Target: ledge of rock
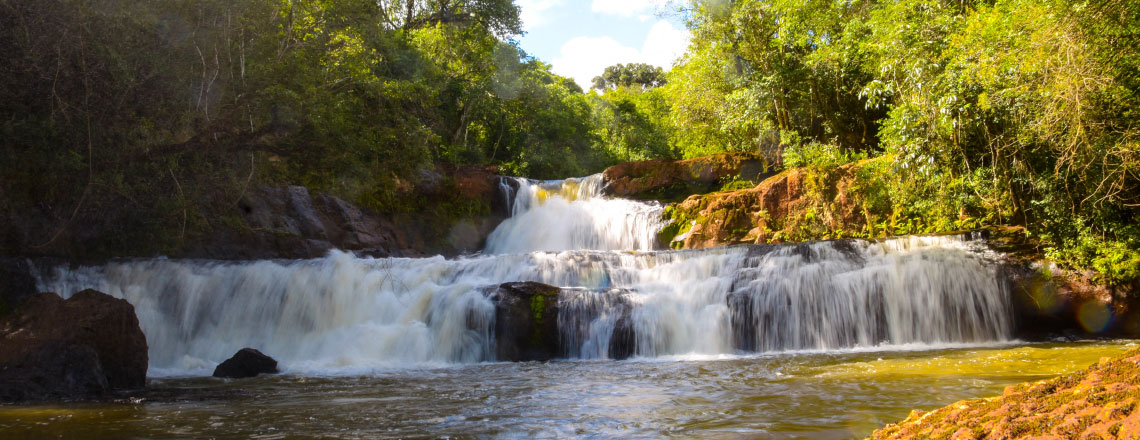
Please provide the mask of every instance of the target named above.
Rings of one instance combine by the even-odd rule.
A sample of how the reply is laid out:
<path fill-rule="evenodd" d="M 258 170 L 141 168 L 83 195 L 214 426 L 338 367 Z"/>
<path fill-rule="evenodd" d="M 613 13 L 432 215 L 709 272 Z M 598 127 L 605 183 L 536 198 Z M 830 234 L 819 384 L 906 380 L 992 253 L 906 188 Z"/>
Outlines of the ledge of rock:
<path fill-rule="evenodd" d="M 684 160 L 658 159 L 654 160 L 622 163 L 608 168 L 603 173 L 607 183 L 606 192 L 615 196 L 639 199 L 651 199 L 664 201 L 681 199 L 690 195 L 719 190 L 726 183 L 734 181 L 743 181 L 753 185 L 768 176 L 763 159 L 756 155 L 744 153 L 725 153 Z"/>
<path fill-rule="evenodd" d="M 30 297 L 8 315 L 0 319 L 0 401 L 22 401 L 93 398 L 112 390 L 144 388 L 148 362 L 147 344 L 132 305 L 127 302 L 93 290 L 84 290 L 65 300 L 55 293 L 41 293 Z"/>
<path fill-rule="evenodd" d="M 261 374 L 275 374 L 279 372 L 276 360 L 253 348 L 243 348 L 230 358 L 218 365 L 212 375 L 215 377 L 226 378 L 247 378 L 254 377 Z"/>
<path fill-rule="evenodd" d="M 961 401 L 929 412 L 913 411 L 907 419 L 875 431 L 871 439 L 909 439 L 918 438 L 945 439 L 1096 438 L 1140 438 L 1140 390 L 1136 378 L 1140 376 L 1140 350 L 1132 350 L 1117 359 L 1104 359 L 1084 371 L 1046 380 L 1007 387 L 1000 397 Z"/>

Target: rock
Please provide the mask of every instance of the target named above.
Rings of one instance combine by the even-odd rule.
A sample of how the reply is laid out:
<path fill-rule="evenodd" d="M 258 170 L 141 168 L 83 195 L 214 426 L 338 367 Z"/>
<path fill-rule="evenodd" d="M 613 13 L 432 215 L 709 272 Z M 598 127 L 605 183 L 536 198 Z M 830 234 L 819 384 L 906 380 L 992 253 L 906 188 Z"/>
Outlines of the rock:
<path fill-rule="evenodd" d="M 53 293 L 41 293 L 33 296 L 9 315 L 0 319 L 0 399 L 10 401 L 91 398 L 111 390 L 144 388 L 148 361 L 147 344 L 132 305 L 127 302 L 93 290 L 84 290 L 65 300 Z"/>
<path fill-rule="evenodd" d="M 611 195 L 628 198 L 663 200 L 678 200 L 692 194 L 698 194 L 718 190 L 723 184 L 733 181 L 742 181 L 755 184 L 767 176 L 765 163 L 759 156 L 743 153 L 725 153 L 680 161 L 664 159 L 623 163 L 608 168 L 603 172 L 607 184 L 606 192 Z"/>
<path fill-rule="evenodd" d="M 839 235 L 853 236 L 864 231 L 868 218 L 857 175 L 858 169 L 869 164 L 871 160 L 842 165 L 833 171 L 823 172 L 806 169 L 791 169 L 767 178 L 752 188 L 691 196 L 668 209 L 674 223 L 662 230 L 661 241 L 673 242 L 672 247 L 687 248 L 706 248 L 733 244 L 778 242 L 788 240 L 835 238 Z"/>
<path fill-rule="evenodd" d="M 0 317 L 16 308 L 28 298 L 37 293 L 35 280 L 31 274 L 31 269 L 26 260 L 22 259 L 0 259 Z"/>
<path fill-rule="evenodd" d="M 441 165 L 438 169 L 421 171 L 416 184 L 399 191 L 396 196 L 415 209 L 390 213 L 375 213 L 334 196 L 297 186 L 283 187 L 264 186 L 252 189 L 237 205 L 236 215 L 228 217 L 213 231 L 207 242 L 188 256 L 222 259 L 318 258 L 335 248 L 380 257 L 397 256 L 454 255 L 479 251 L 490 232 L 509 215 L 509 205 L 494 167 L 455 166 Z"/>
<path fill-rule="evenodd" d="M 1133 349 L 1118 359 L 1105 359 L 1083 371 L 1050 379 L 1007 387 L 1003 395 L 991 398 L 962 401 L 929 412 L 913 411 L 907 419 L 875 431 L 871 437 L 876 440 L 926 438 L 991 438 L 996 439 L 1029 438 L 1140 438 L 1140 412 L 1134 409 L 1140 402 L 1140 386 L 1136 379 L 1140 374 L 1140 350 Z"/>
<path fill-rule="evenodd" d="M 558 298 L 561 288 L 535 282 L 515 282 L 502 284 L 484 292 L 495 303 L 495 324 L 493 330 L 496 359 L 500 361 L 543 361 L 558 357 L 561 353 L 558 324 Z"/>
<path fill-rule="evenodd" d="M 584 357 L 600 356 L 616 360 L 626 359 L 637 353 L 637 336 L 633 322 L 633 302 L 629 299 L 633 293 L 631 289 L 619 288 L 589 289 L 574 288 L 563 290 L 558 302 L 558 322 L 560 337 L 559 353 L 573 357 L 580 354 Z M 589 339 L 600 336 L 597 325 L 607 322 L 613 322 L 613 328 L 607 341 L 594 340 L 592 344 L 586 347 L 587 352 L 583 353 L 583 347 Z"/>
<path fill-rule="evenodd" d="M 277 361 L 257 350 L 252 348 L 243 348 L 230 358 L 218 365 L 213 373 L 213 377 L 228 378 L 247 378 L 254 377 L 261 374 L 275 374 L 279 372 L 277 368 Z"/>
<path fill-rule="evenodd" d="M 372 213 L 336 197 L 297 186 L 285 187 L 262 187 L 253 189 L 238 203 L 239 220 L 215 231 L 210 241 L 193 256 L 224 259 L 279 258 L 313 258 L 322 256 L 331 249 L 358 250 L 374 256 L 404 255 L 409 245 L 395 226 L 383 216 Z"/>

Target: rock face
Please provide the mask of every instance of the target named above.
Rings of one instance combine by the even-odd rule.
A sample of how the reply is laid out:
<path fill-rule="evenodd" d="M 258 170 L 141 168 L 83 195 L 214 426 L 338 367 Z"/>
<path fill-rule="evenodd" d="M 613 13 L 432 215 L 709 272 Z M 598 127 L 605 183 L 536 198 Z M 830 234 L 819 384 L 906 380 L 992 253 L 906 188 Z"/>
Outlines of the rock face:
<path fill-rule="evenodd" d="M 1003 275 L 1010 280 L 1010 290 L 1017 316 L 1019 337 L 1032 340 L 1059 334 L 1140 337 L 1140 299 L 1134 286 L 1108 286 L 1094 282 L 1092 273 L 1071 271 L 1053 267 L 1047 267 L 1041 263 L 1019 264 L 1007 262 L 1002 268 Z"/>
<path fill-rule="evenodd" d="M 493 329 L 496 359 L 500 361 L 545 361 L 561 356 L 558 323 L 558 298 L 561 290 L 557 287 L 535 282 L 516 282 L 502 284 L 484 293 L 495 303 L 495 324 Z"/>
<path fill-rule="evenodd" d="M 93 290 L 84 290 L 65 300 L 53 293 L 41 293 L 33 296 L 0 321 L 0 400 L 9 401 L 88 398 L 116 389 L 136 389 L 144 387 L 148 363 L 147 344 L 132 305 L 127 302 Z"/>
<path fill-rule="evenodd" d="M 65 223 L 49 208 L 0 213 L 0 255 L 61 258 L 73 261 L 96 260 L 118 257 L 152 257 L 156 255 L 179 258 L 238 259 L 313 258 L 325 255 L 332 247 L 377 257 L 404 256 L 457 255 L 481 250 L 486 237 L 510 212 L 496 167 L 438 165 L 420 172 L 411 180 L 396 179 L 390 192 L 361 189 L 361 206 L 333 195 L 298 186 L 252 186 L 234 194 L 219 194 L 216 185 L 203 185 L 201 191 L 187 192 L 184 207 L 173 207 L 165 196 L 136 200 L 102 186 L 92 190 L 74 220 Z"/>
<path fill-rule="evenodd" d="M 787 170 L 766 179 L 753 188 L 691 196 L 668 209 L 675 222 L 665 229 L 662 241 L 673 241 L 673 248 L 706 248 L 729 244 L 778 242 L 788 240 L 840 238 L 823 235 L 836 231 L 851 233 L 861 232 L 867 226 L 865 206 L 858 192 L 855 174 L 862 162 L 842 166 L 832 172 L 824 174 L 804 169 Z"/>
<path fill-rule="evenodd" d="M 1084 371 L 1051 379 L 1007 387 L 1000 397 L 962 401 L 929 412 L 913 411 L 906 420 L 875 431 L 872 439 L 1018 439 L 1022 438 L 1123 439 L 1140 438 L 1140 386 L 1136 383 L 1140 373 L 1140 350 L 1132 350 L 1116 360 L 1105 359 Z"/>
<path fill-rule="evenodd" d="M 753 184 L 768 176 L 764 162 L 759 156 L 743 153 L 725 153 L 680 161 L 664 159 L 624 163 L 607 168 L 603 173 L 607 184 L 606 191 L 611 195 L 628 198 L 642 199 L 671 200 L 680 199 L 692 194 L 704 193 L 720 189 L 723 184 L 735 181 L 744 181 Z"/>
<path fill-rule="evenodd" d="M 275 374 L 279 372 L 277 368 L 277 361 L 270 357 L 255 349 L 249 348 L 243 348 L 230 358 L 218 365 L 213 373 L 213 377 L 226 378 L 247 378 L 254 377 L 261 374 Z"/>
<path fill-rule="evenodd" d="M 298 186 L 284 187 L 263 187 L 254 189 L 239 202 L 237 208 L 242 221 L 217 232 L 199 252 L 203 256 L 217 258 L 309 258 L 322 255 L 332 248 L 358 250 L 377 255 L 401 254 L 409 245 L 392 223 L 383 217 L 365 211 L 341 199 Z"/>
<path fill-rule="evenodd" d="M 0 318 L 14 309 L 37 292 L 35 280 L 30 274 L 30 269 L 25 259 L 0 259 Z"/>

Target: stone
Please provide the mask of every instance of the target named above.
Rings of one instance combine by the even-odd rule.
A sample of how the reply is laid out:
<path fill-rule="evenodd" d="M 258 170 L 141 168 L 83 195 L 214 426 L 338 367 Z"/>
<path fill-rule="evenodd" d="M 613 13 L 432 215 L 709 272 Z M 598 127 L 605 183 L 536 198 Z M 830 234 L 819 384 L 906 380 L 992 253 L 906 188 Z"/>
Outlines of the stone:
<path fill-rule="evenodd" d="M 561 355 L 558 324 L 558 296 L 561 291 L 558 287 L 535 282 L 511 282 L 489 289 L 484 293 L 495 303 L 495 324 L 493 330 L 496 360 L 503 361 L 546 361 Z"/>
<path fill-rule="evenodd" d="M 78 399 L 95 397 L 112 390 L 140 389 L 144 387 L 148 362 L 147 344 L 132 305 L 127 302 L 93 290 L 84 290 L 65 300 L 55 293 L 41 293 L 33 296 L 0 321 L 0 399 L 9 401 L 30 400 Z"/>
<path fill-rule="evenodd" d="M 732 181 L 742 181 L 751 184 L 759 183 L 767 175 L 764 160 L 754 154 L 740 153 L 725 153 L 684 160 L 660 159 L 623 163 L 607 168 L 603 173 L 607 185 L 605 189 L 607 194 L 626 198 L 664 200 L 681 199 L 689 195 L 705 193 L 719 189 L 722 184 Z"/>
<path fill-rule="evenodd" d="M 275 374 L 279 372 L 276 360 L 253 348 L 243 348 L 230 358 L 218 365 L 213 373 L 213 377 L 226 378 L 248 378 L 257 376 L 261 374 Z"/>
<path fill-rule="evenodd" d="M 0 316 L 4 315 L 17 307 L 37 292 L 35 279 L 31 275 L 31 269 L 25 259 L 6 258 L 0 260 Z"/>

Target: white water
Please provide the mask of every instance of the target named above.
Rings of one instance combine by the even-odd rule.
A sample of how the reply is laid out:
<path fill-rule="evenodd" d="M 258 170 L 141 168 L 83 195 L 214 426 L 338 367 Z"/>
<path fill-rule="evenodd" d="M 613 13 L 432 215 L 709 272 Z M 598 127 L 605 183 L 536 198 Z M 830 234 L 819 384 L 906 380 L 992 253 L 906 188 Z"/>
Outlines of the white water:
<path fill-rule="evenodd" d="M 509 281 L 538 281 L 564 287 L 559 323 L 570 358 L 607 358 L 614 329 L 622 317 L 633 324 L 634 355 L 642 357 L 719 356 L 756 351 L 825 350 L 999 342 L 1011 338 L 1010 304 L 999 275 L 962 240 L 949 237 L 916 237 L 878 242 L 825 242 L 792 246 L 733 247 L 699 251 L 638 252 L 603 250 L 565 250 L 561 252 L 526 252 L 533 249 L 602 248 L 651 249 L 656 206 L 598 197 L 598 182 L 586 177 L 558 188 L 555 183 L 528 184 L 519 191 L 514 216 L 491 235 L 488 255 L 457 259 L 371 259 L 340 252 L 316 260 L 235 262 L 156 260 L 112 263 L 100 267 L 56 268 L 40 276 L 40 289 L 69 294 L 89 286 L 134 303 L 149 344 L 153 374 L 207 371 L 242 347 L 255 347 L 279 359 L 291 371 L 352 374 L 383 368 L 489 361 L 493 359 L 494 304 L 484 295 L 485 287 Z"/>
<path fill-rule="evenodd" d="M 513 216 L 502 223 L 488 238 L 486 252 L 494 254 L 521 253 L 536 251 L 558 251 L 588 249 L 597 250 L 652 250 L 655 246 L 656 234 L 664 225 L 661 214 L 663 208 L 658 205 L 601 196 L 604 183 L 602 175 L 596 174 L 585 178 L 543 182 L 517 179 L 519 187 L 511 211 Z"/>

